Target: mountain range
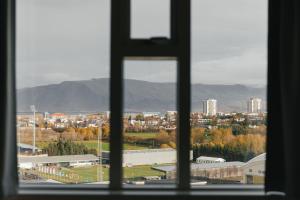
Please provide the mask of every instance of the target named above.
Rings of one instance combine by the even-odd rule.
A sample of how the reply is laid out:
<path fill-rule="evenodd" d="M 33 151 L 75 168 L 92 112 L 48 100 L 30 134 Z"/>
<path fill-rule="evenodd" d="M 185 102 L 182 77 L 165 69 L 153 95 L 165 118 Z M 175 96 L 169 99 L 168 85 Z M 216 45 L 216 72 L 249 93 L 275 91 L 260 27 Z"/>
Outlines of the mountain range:
<path fill-rule="evenodd" d="M 77 81 L 66 81 L 58 84 L 54 84 L 20 89 L 17 90 L 17 108 L 18 112 L 30 112 L 30 105 L 34 105 L 39 112 L 92 112 L 105 111 L 109 110 L 109 78 L 100 78 L 96 79 Z M 139 112 L 143 111 L 154 112 L 164 112 L 168 110 L 176 110 L 176 83 L 162 83 L 142 81 L 138 80 L 124 79 L 124 110 L 127 112 Z M 212 98 L 217 99 L 217 103 L 218 111 L 225 112 L 244 112 L 247 108 L 247 100 L 251 97 L 257 97 L 263 99 L 263 111 L 266 107 L 266 87 L 253 87 L 239 84 L 231 85 L 192 84 L 192 111 L 197 111 L 202 112 L 202 101 L 208 98 Z"/>

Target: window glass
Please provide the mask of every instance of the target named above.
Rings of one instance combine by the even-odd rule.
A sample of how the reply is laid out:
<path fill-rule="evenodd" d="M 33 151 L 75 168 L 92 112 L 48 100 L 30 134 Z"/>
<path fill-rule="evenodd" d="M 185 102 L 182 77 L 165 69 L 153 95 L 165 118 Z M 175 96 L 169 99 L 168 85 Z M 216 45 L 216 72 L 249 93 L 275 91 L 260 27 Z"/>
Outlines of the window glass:
<path fill-rule="evenodd" d="M 17 69 L 17 124 L 18 168 L 20 183 L 53 183 L 66 184 L 89 183 L 108 183 L 108 159 L 104 153 L 109 150 L 108 140 L 109 136 L 109 36 L 109 0 L 17 0 L 17 57 L 16 61 Z"/>
<path fill-rule="evenodd" d="M 191 165 L 191 181 L 192 185 L 213 184 L 263 184 L 264 174 L 253 173 L 251 168 L 263 171 L 265 167 L 266 129 L 267 107 L 266 102 L 267 66 L 267 0 L 251 0 L 247 1 L 233 0 L 192 0 L 192 7 L 192 88 L 191 139 L 193 154 L 193 161 Z"/>
<path fill-rule="evenodd" d="M 124 99 L 123 130 L 124 134 L 123 157 L 123 183 L 131 185 L 174 184 L 176 179 L 176 162 L 177 158 L 176 147 L 176 117 L 177 113 L 176 108 L 176 73 L 177 61 L 162 61 L 154 60 L 148 61 L 126 60 L 124 66 L 124 93 L 125 97 Z M 166 172 L 165 169 L 171 169 Z"/>
<path fill-rule="evenodd" d="M 131 38 L 148 38 L 161 36 L 159 37 L 165 37 L 170 38 L 170 0 L 131 0 Z"/>

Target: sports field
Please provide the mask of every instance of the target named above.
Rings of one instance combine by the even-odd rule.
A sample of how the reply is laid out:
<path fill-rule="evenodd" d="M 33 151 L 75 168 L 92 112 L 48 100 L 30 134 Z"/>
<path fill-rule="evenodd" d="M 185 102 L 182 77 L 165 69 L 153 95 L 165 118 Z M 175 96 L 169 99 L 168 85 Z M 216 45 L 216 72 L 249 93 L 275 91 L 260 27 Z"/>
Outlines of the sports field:
<path fill-rule="evenodd" d="M 96 166 L 87 167 L 73 168 L 62 168 L 59 173 L 64 175 L 63 176 L 53 175 L 48 174 L 44 173 L 36 172 L 38 175 L 43 177 L 47 179 L 51 179 L 56 180 L 60 182 L 72 184 L 79 183 L 84 183 L 99 182 L 100 180 L 100 174 L 102 170 L 102 181 L 108 181 L 109 179 L 109 168 L 105 167 L 100 168 L 99 164 Z M 143 166 L 141 166 L 127 167 L 123 168 L 124 177 L 124 181 L 126 179 L 139 179 L 145 176 L 161 176 L 165 175 L 164 173 L 156 170 L 151 169 L 151 166 L 147 165 Z"/>

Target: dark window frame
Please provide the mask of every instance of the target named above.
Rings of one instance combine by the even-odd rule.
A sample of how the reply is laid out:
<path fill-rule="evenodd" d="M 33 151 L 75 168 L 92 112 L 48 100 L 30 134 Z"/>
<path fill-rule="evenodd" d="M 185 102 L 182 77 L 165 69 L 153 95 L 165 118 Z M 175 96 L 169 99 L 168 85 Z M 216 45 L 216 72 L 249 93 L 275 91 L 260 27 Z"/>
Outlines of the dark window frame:
<path fill-rule="evenodd" d="M 7 177 L 15 177 L 7 180 L 7 184 L 11 189 L 6 193 L 20 199 L 80 199 L 84 198 L 97 199 L 155 199 L 159 198 L 170 199 L 198 199 L 199 197 L 207 199 L 264 199 L 268 197 L 282 197 L 283 193 L 278 186 L 278 182 L 283 181 L 280 176 L 272 183 L 274 170 L 270 170 L 272 163 L 275 164 L 274 154 L 280 141 L 269 133 L 267 139 L 267 150 L 266 193 L 261 186 L 251 186 L 247 185 L 237 186 L 224 185 L 220 186 L 206 186 L 191 188 L 189 183 L 190 179 L 189 153 L 189 133 L 190 127 L 189 123 L 190 99 L 190 12 L 191 0 L 171 0 L 171 40 L 161 38 L 143 39 L 129 39 L 130 21 L 130 0 L 111 0 L 111 81 L 110 85 L 111 97 L 111 132 L 111 162 L 110 183 L 109 187 L 78 185 L 74 186 L 70 185 L 59 186 L 55 185 L 30 185 L 18 186 L 16 150 L 16 140 L 15 131 L 16 96 L 15 83 L 15 0 L 3 0 L 0 7 L 1 21 L 1 33 L 0 37 L 1 53 L 0 66 L 1 96 L 1 124 L 4 128 L 3 134 L 10 135 L 7 140 L 1 159 L 9 162 L 0 165 L 7 170 Z M 177 73 L 177 105 L 179 116 L 179 133 L 177 138 L 178 152 L 178 183 L 174 186 L 163 186 L 159 188 L 140 188 L 122 187 L 121 181 L 122 175 L 122 151 L 122 110 L 123 90 L 123 61 L 125 57 L 176 57 L 178 62 Z M 276 98 L 270 98 L 276 93 L 270 92 L 275 89 L 273 85 L 276 80 L 276 74 L 270 69 L 272 58 L 277 56 L 268 52 L 268 99 L 272 99 L 272 103 L 268 102 L 268 111 L 273 111 L 276 104 Z M 269 31 L 274 30 L 272 24 L 277 21 L 276 14 L 277 4 L 273 4 L 269 0 Z M 275 47 L 271 39 L 277 36 L 269 33 L 268 49 Z M 268 131 L 272 125 L 275 121 L 272 114 L 268 119 Z M 1 174 L 1 178 L 6 177 L 6 174 Z"/>

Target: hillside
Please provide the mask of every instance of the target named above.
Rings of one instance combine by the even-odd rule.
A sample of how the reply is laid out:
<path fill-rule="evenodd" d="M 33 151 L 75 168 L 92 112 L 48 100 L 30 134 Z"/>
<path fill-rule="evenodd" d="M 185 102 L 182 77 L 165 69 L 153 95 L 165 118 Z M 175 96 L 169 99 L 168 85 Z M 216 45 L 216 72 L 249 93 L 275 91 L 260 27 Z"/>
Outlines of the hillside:
<path fill-rule="evenodd" d="M 17 92 L 17 100 L 18 112 L 26 112 L 30 111 L 30 105 L 34 104 L 39 112 L 87 112 L 104 111 L 109 110 L 109 79 L 105 78 L 97 79 L 79 81 L 68 81 L 56 84 L 20 89 Z M 135 80 L 128 80 L 124 80 L 125 86 L 125 111 L 156 111 L 163 112 L 169 110 L 175 110 L 176 94 L 174 83 L 157 83 Z M 246 111 L 246 101 L 251 97 L 258 97 L 263 99 L 264 103 L 263 107 L 265 107 L 266 88 L 256 88 L 243 85 L 218 85 L 192 84 L 192 111 L 202 111 L 202 100 L 209 98 L 214 98 L 218 100 L 218 111 Z"/>

